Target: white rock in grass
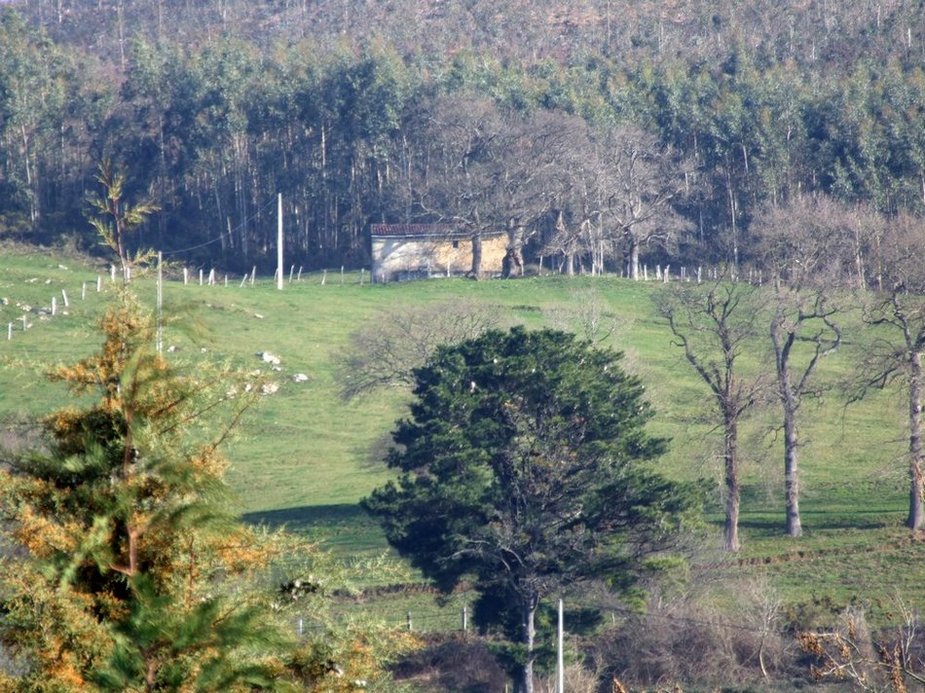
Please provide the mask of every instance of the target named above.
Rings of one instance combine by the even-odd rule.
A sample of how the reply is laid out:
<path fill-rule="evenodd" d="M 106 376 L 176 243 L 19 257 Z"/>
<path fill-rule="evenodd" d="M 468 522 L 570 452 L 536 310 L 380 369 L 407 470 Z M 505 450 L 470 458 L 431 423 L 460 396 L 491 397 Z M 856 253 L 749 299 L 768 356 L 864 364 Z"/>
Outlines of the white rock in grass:
<path fill-rule="evenodd" d="M 302 383 L 307 382 L 309 378 L 306 374 L 302 373 L 297 373 L 292 376 L 292 381 L 298 383 Z"/>
<path fill-rule="evenodd" d="M 261 394 L 267 396 L 275 394 L 279 389 L 279 384 L 274 382 L 268 382 L 261 385 Z"/>
<path fill-rule="evenodd" d="M 279 366 L 281 363 L 281 358 L 269 352 L 266 351 L 256 352 L 256 356 L 264 362 L 274 366 Z"/>

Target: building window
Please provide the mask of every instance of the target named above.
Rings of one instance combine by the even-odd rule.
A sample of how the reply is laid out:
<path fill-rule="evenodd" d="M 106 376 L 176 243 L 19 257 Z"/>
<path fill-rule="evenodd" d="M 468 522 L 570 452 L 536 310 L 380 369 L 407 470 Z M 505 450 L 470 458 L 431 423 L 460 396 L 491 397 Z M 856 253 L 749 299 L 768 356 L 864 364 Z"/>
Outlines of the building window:
<path fill-rule="evenodd" d="M 452 246 L 454 249 L 458 249 L 459 247 L 459 242 L 458 240 L 454 240 L 453 242 L 452 240 Z"/>

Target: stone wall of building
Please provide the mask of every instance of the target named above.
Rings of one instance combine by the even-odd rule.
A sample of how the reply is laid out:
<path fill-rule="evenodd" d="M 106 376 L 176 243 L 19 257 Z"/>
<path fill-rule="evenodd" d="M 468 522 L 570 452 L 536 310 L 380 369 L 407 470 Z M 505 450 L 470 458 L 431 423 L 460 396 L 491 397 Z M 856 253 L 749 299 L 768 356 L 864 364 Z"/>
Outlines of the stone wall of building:
<path fill-rule="evenodd" d="M 386 282 L 420 277 L 465 275 L 471 269 L 472 257 L 472 242 L 470 237 L 449 239 L 429 238 L 415 238 L 404 236 L 372 236 L 372 275 L 375 282 Z M 482 259 L 481 266 L 482 276 L 493 276 L 501 273 L 503 259 L 507 251 L 507 238 L 505 234 L 496 234 L 482 238 Z"/>

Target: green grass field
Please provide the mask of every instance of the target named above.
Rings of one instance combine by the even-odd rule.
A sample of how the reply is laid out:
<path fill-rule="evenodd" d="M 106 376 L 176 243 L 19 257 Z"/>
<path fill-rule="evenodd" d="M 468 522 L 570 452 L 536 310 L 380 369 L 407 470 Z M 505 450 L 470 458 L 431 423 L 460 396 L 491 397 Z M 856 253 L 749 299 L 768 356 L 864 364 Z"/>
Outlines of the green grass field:
<path fill-rule="evenodd" d="M 371 286 L 357 274 L 304 275 L 280 292 L 268 278 L 241 287 L 241 277 L 220 278 L 217 286 L 198 286 L 198 274 L 185 286 L 175 271 L 164 289 L 165 312 L 175 319 L 167 325 L 165 343 L 179 347 L 175 357 L 192 368 L 200 357 L 230 362 L 249 369 L 262 366 L 255 352 L 269 351 L 282 357 L 281 389 L 249 414 L 227 453 L 232 463 L 229 479 L 239 498 L 240 511 L 248 520 L 282 524 L 320 538 L 338 555 L 356 562 L 387 550 L 380 530 L 359 510 L 358 501 L 390 475 L 380 460 L 394 420 L 402 415 L 410 394 L 392 389 L 349 403 L 340 399 L 336 358 L 343 353 L 352 331 L 403 307 L 464 301 L 484 305 L 507 322 L 576 327 L 581 308 L 597 301 L 617 327 L 608 344 L 626 353 L 625 367 L 641 377 L 657 412 L 652 431 L 671 438 L 671 451 L 658 463 L 667 475 L 679 478 L 708 478 L 720 487 L 719 436 L 710 418 L 711 404 L 707 390 L 685 362 L 655 310 L 650 296 L 661 286 L 605 277 L 551 277 L 506 281 L 438 280 Z M 718 494 L 711 512 L 709 531 L 695 562 L 705 574 L 721 577 L 764 576 L 792 604 L 824 599 L 843 605 L 857 600 L 877 611 L 898 593 L 913 604 L 925 604 L 925 549 L 902 527 L 907 501 L 905 410 L 900 391 L 883 392 L 847 409 L 835 391 L 804 407 L 804 446 L 801 451 L 804 537 L 796 541 L 784 538 L 782 451 L 774 426 L 779 414 L 771 403 L 751 416 L 741 435 L 745 485 L 741 521 L 743 551 L 733 559 L 720 555 Z M 105 269 L 76 258 L 4 247 L 0 261 L 0 421 L 7 430 L 62 405 L 64 390 L 41 377 L 50 364 L 72 361 L 91 352 L 100 341 L 93 322 L 112 291 Z M 845 347 L 824 362 L 820 377 L 831 381 L 852 370 L 861 331 L 848 329 Z M 156 284 L 151 276 L 135 280 L 135 291 L 153 306 Z M 770 367 L 769 344 L 756 344 L 749 368 Z M 59 313 L 54 318 L 25 309 L 49 306 L 54 295 Z M 382 581 L 374 573 L 360 578 L 370 585 Z M 294 373 L 306 373 L 307 383 L 291 382 Z M 96 293 L 98 273 L 104 272 L 103 292 Z M 62 290 L 68 294 L 69 306 L 64 309 Z M 22 315 L 31 327 L 22 330 Z"/>

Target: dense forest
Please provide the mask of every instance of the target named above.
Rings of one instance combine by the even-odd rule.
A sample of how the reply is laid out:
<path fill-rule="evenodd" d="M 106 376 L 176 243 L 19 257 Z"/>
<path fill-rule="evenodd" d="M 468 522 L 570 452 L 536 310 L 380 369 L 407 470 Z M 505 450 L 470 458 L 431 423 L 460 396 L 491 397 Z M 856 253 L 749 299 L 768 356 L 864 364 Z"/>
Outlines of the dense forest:
<path fill-rule="evenodd" d="M 110 164 L 125 175 L 124 202 L 154 208 L 131 242 L 197 263 L 218 263 L 230 269 L 275 263 L 276 195 L 283 194 L 287 252 L 307 268 L 368 264 L 371 222 L 451 222 L 473 231 L 504 228 L 527 263 L 550 257 L 564 271 L 634 271 L 640 262 L 749 264 L 762 258 L 762 221 L 785 224 L 815 216 L 845 236 L 845 264 L 858 268 L 877 241 L 876 228 L 897 215 L 913 220 L 925 211 L 925 4 L 902 0 L 791 0 L 557 1 L 323 0 L 10 0 L 0 7 L 0 236 L 44 243 L 69 241 L 89 250 L 97 243 L 88 198 L 100 195 L 100 172 Z"/>

